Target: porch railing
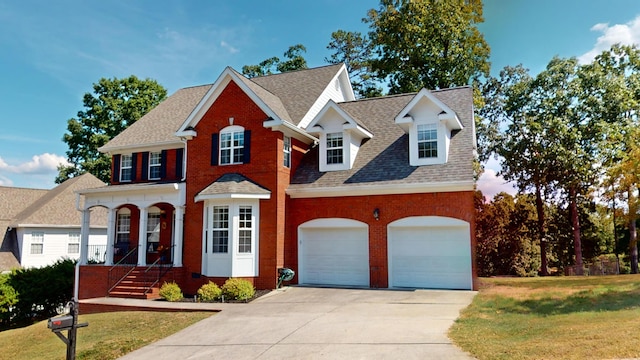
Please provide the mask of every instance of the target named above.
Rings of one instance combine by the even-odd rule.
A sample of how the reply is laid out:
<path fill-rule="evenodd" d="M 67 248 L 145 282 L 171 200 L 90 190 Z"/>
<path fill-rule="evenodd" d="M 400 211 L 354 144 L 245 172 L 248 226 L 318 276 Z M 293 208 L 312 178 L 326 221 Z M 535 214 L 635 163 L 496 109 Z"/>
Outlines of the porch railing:
<path fill-rule="evenodd" d="M 106 259 L 106 255 L 107 247 L 106 245 L 88 245 L 87 260 L 87 264 L 104 264 Z"/>
<path fill-rule="evenodd" d="M 138 249 L 139 248 L 135 247 L 126 254 L 115 264 L 109 269 L 108 276 L 108 293 L 110 292 L 125 278 L 136 268 L 138 256 Z"/>
<path fill-rule="evenodd" d="M 173 244 L 170 248 L 166 249 L 160 253 L 157 259 L 145 269 L 144 273 L 145 283 L 145 294 L 147 294 L 155 285 L 159 283 L 162 278 L 168 271 L 172 269 L 173 265 L 172 257 L 171 255 L 174 247 Z M 165 254 L 170 254 L 168 260 L 166 259 Z"/>

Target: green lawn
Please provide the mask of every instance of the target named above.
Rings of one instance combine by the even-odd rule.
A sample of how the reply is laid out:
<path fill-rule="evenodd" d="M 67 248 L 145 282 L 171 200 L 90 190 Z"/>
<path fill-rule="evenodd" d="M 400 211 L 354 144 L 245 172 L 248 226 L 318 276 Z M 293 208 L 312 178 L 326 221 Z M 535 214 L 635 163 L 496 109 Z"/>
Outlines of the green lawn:
<path fill-rule="evenodd" d="M 76 359 L 97 359 L 102 360 L 115 359 L 127 353 L 165 337 L 214 314 L 210 312 L 140 312 L 119 312 L 85 315 L 79 316 L 79 323 L 88 322 L 90 326 L 77 329 L 78 338 L 76 353 Z M 43 359 L 65 359 L 66 353 L 66 345 L 53 333 L 47 327 L 46 320 L 27 327 L 0 332 L 0 359 L 24 360 Z M 68 332 L 64 331 L 65 337 Z"/>
<path fill-rule="evenodd" d="M 522 278 L 498 278 L 482 279 L 480 292 L 469 307 L 465 309 L 448 334 L 455 344 L 479 359 L 612 359 L 640 357 L 640 275 L 621 275 L 617 276 Z"/>

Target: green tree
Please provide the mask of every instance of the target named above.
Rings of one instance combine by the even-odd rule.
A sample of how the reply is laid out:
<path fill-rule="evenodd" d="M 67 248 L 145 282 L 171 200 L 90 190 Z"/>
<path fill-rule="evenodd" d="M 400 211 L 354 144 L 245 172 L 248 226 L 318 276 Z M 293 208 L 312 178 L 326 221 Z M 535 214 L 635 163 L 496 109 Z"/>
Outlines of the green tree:
<path fill-rule="evenodd" d="M 70 149 L 66 152 L 70 166 L 62 166 L 58 168 L 59 173 L 55 180 L 57 184 L 61 183 L 71 177 L 77 176 L 87 172 L 91 173 L 104 182 L 108 182 L 110 178 L 110 168 L 111 160 L 107 154 L 100 153 L 98 149 L 140 118 L 166 98 L 167 90 L 154 80 L 148 79 L 142 80 L 133 75 L 127 78 L 119 79 L 115 78 L 111 79 L 102 78 L 99 82 L 93 84 L 93 93 L 85 93 L 83 100 L 84 110 L 77 112 L 77 118 L 68 119 L 67 132 L 63 135 L 63 140 Z"/>
<path fill-rule="evenodd" d="M 242 73 L 250 78 L 297 70 L 306 69 L 308 68 L 306 60 L 303 55 L 306 51 L 306 47 L 301 44 L 297 44 L 290 47 L 284 54 L 285 60 L 283 61 L 277 57 L 268 58 L 256 65 L 246 65 L 242 67 Z"/>
<path fill-rule="evenodd" d="M 489 74 L 490 65 L 488 61 L 490 49 L 476 25 L 484 21 L 482 14 L 483 10 L 482 0 L 381 0 L 378 9 L 370 9 L 364 21 L 369 24 L 370 30 L 369 34 L 376 56 L 371 63 L 373 73 L 382 80 L 388 80 L 390 93 L 394 94 L 417 91 L 422 88 L 435 89 L 457 86 L 470 85 L 472 80 Z"/>
<path fill-rule="evenodd" d="M 368 98 L 382 96 L 382 89 L 375 80 L 371 69 L 372 53 L 372 48 L 370 40 L 359 32 L 348 32 L 343 30 L 339 30 L 331 34 L 332 40 L 326 48 L 334 52 L 329 58 L 325 58 L 325 61 L 331 64 L 337 64 L 344 63 L 351 79 L 351 83 L 355 93 L 361 98 Z"/>

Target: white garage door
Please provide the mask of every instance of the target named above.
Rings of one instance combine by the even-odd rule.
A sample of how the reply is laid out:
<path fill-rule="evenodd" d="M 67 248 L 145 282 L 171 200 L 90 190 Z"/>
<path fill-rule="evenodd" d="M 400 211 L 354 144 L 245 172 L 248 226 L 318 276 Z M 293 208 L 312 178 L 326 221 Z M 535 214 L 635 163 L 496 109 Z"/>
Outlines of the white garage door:
<path fill-rule="evenodd" d="M 441 289 L 472 289 L 471 246 L 469 224 L 461 220 L 441 217 L 413 217 L 400 220 L 390 224 L 388 229 L 389 263 L 389 287 L 409 287 Z"/>
<path fill-rule="evenodd" d="M 369 261 L 368 238 L 368 228 L 366 224 L 346 219 L 316 219 L 301 225 L 299 229 L 299 283 L 304 284 L 314 284 L 352 286 L 369 286 Z"/>

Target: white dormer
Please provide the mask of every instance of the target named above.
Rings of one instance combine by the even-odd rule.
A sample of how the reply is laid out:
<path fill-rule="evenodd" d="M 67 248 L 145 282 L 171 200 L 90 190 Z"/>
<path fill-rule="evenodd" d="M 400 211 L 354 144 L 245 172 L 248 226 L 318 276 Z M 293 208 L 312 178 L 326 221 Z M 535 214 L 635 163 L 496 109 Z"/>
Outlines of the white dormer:
<path fill-rule="evenodd" d="M 424 88 L 408 103 L 395 119 L 395 123 L 399 125 L 409 136 L 409 165 L 416 166 L 447 163 L 452 130 L 462 130 L 463 127 L 455 112 Z"/>
<path fill-rule="evenodd" d="M 351 169 L 356 157 L 363 139 L 374 137 L 369 131 L 359 124 L 333 101 L 329 100 L 315 118 L 311 121 L 306 129 L 307 132 L 319 138 L 320 153 L 319 166 L 321 171 L 330 171 L 347 170 Z"/>

